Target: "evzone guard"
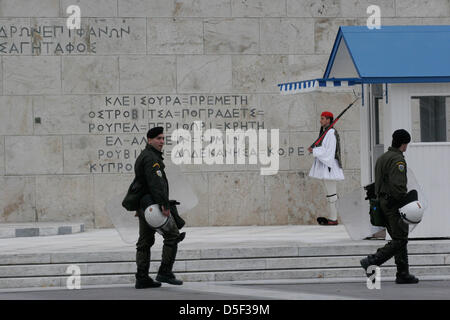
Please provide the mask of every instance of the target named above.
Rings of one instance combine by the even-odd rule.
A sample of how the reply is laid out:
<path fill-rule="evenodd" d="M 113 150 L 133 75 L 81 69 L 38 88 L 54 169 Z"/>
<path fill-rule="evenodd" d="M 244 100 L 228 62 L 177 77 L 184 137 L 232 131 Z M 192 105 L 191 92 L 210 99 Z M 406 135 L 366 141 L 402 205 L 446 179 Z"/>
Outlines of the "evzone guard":
<path fill-rule="evenodd" d="M 321 225 L 338 225 L 336 202 L 338 198 L 336 189 L 337 185 L 337 181 L 345 180 L 344 174 L 342 169 L 340 149 L 340 140 L 339 135 L 336 129 L 332 127 L 334 118 L 332 112 L 325 111 L 321 113 L 320 123 L 321 127 L 320 130 L 319 137 L 313 145 L 308 148 L 308 151 L 314 155 L 314 162 L 309 174 L 310 177 L 323 180 L 326 192 L 326 197 L 329 207 L 329 212 L 328 217 L 319 216 L 316 221 Z"/>

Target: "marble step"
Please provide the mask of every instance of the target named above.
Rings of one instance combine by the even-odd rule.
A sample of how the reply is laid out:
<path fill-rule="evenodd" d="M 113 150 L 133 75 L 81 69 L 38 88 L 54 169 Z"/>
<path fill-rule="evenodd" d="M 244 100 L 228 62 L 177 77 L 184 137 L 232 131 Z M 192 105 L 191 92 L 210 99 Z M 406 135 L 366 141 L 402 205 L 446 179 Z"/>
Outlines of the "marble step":
<path fill-rule="evenodd" d="M 265 258 L 306 257 L 355 256 L 364 256 L 375 251 L 385 243 L 384 241 L 375 241 L 367 244 L 351 244 L 353 243 L 318 245 L 306 245 L 283 247 L 271 247 L 219 248 L 193 249 L 184 249 L 181 247 L 177 255 L 177 260 L 230 259 Z M 39 264 L 62 263 L 118 262 L 134 261 L 136 252 L 130 250 L 122 251 L 93 251 L 73 252 L 68 250 L 65 252 L 43 253 L 35 253 L 0 254 L 0 265 Z M 408 245 L 408 250 L 409 254 L 450 254 L 450 244 L 437 240 L 424 242 L 416 241 L 410 241 Z M 152 251 L 153 260 L 161 257 L 161 249 Z"/>
<path fill-rule="evenodd" d="M 177 273 L 177 277 L 185 281 L 234 281 L 282 279 L 338 279 L 352 279 L 359 280 L 363 282 L 366 278 L 361 268 L 331 268 L 327 269 L 295 269 L 240 271 L 187 272 L 183 272 Z M 0 278 L 0 289 L 19 288 L 30 288 L 60 287 L 65 288 L 68 281 L 68 275 L 63 276 L 35 277 L 24 277 Z M 135 280 L 134 274 L 113 274 L 109 275 L 86 275 L 81 277 L 81 287 L 93 285 L 111 285 L 128 284 L 132 286 Z M 410 271 L 420 278 L 429 276 L 436 278 L 450 276 L 450 266 L 412 266 Z M 381 272 L 381 279 L 395 276 L 396 271 L 395 267 L 382 267 Z"/>
<path fill-rule="evenodd" d="M 84 223 L 51 222 L 39 222 L 35 223 L 0 223 L 0 239 L 10 238 L 25 237 L 51 236 L 58 235 L 63 235 L 84 232 L 85 228 Z"/>
<path fill-rule="evenodd" d="M 297 257 L 275 258 L 257 258 L 237 259 L 183 260 L 178 258 L 174 266 L 174 272 L 197 272 L 261 270 L 294 269 L 304 269 L 317 268 L 321 269 L 330 268 L 335 268 L 358 267 L 361 256 L 332 256 L 330 257 Z M 64 276 L 69 266 L 74 265 L 67 263 L 54 263 L 52 264 L 12 265 L 0 265 L 0 278 L 7 277 Z M 81 275 L 110 274 L 119 274 L 134 273 L 136 269 L 136 264 L 134 260 L 123 262 L 104 262 L 82 263 L 75 263 L 80 269 Z M 411 266 L 420 266 L 424 265 L 439 266 L 450 266 L 450 254 L 429 254 L 427 255 L 410 255 L 409 261 Z M 160 259 L 152 260 L 150 272 L 156 272 L 159 266 Z M 384 265 L 389 266 L 394 266 L 394 260 L 392 258 Z"/>

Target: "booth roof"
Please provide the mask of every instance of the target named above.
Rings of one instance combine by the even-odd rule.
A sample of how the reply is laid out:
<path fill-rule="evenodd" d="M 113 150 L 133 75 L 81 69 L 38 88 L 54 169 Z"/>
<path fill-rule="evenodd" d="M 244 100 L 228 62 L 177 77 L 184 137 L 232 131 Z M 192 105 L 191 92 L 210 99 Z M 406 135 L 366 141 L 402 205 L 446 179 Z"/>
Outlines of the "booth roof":
<path fill-rule="evenodd" d="M 379 29 L 370 30 L 365 26 L 344 26 L 340 27 L 325 73 L 323 78 L 328 78 L 339 43 L 343 38 L 346 44 L 360 78 L 368 80 L 375 78 L 417 78 L 432 78 L 437 82 L 441 82 L 439 78 L 446 78 L 450 82 L 450 24 L 440 26 L 383 26 Z"/>
<path fill-rule="evenodd" d="M 324 75 L 322 81 L 352 80 L 353 83 L 390 83 L 413 82 L 450 82 L 450 25 L 430 26 L 383 26 L 379 29 L 370 29 L 366 26 L 341 26 L 336 37 Z M 288 90 L 290 84 L 294 84 L 299 82 L 278 84 L 281 91 Z"/>

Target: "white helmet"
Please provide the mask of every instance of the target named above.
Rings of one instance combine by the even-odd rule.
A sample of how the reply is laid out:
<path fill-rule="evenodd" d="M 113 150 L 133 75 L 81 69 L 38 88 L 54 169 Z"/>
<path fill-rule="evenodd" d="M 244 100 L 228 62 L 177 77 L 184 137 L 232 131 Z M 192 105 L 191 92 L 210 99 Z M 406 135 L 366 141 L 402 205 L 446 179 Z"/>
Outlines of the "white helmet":
<path fill-rule="evenodd" d="M 147 207 L 144 213 L 145 219 L 148 224 L 152 227 L 156 229 L 163 227 L 168 220 L 168 217 L 163 214 L 158 204 L 154 204 L 148 207 Z"/>
<path fill-rule="evenodd" d="M 399 209 L 400 214 L 402 218 L 406 223 L 411 224 L 418 224 L 422 219 L 425 207 L 417 200 L 409 203 Z"/>

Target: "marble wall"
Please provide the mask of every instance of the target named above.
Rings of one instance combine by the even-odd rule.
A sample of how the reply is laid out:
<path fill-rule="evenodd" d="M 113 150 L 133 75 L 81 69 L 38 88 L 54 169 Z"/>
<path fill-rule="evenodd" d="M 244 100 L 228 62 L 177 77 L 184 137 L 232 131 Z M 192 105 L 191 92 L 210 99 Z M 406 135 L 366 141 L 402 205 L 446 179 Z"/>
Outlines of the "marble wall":
<path fill-rule="evenodd" d="M 53 221 L 84 221 L 88 227 L 103 228 L 112 226 L 104 205 L 112 194 L 123 192 L 132 180 L 135 157 L 144 145 L 146 132 L 151 126 L 164 125 L 170 134 L 177 127 L 190 127 L 194 121 L 202 121 L 207 128 L 263 128 L 280 130 L 280 171 L 277 175 L 263 176 L 256 165 L 183 165 L 181 169 L 199 197 L 197 208 L 183 214 L 189 226 L 310 224 L 327 210 L 322 182 L 307 177 L 313 159 L 304 151 L 318 135 L 318 115 L 326 109 L 336 114 L 352 100 L 352 94 L 315 94 L 291 96 L 280 96 L 276 83 L 322 77 L 339 25 L 366 25 L 368 4 L 380 5 L 383 24 L 450 24 L 450 4 L 448 0 L 107 0 L 0 0 L 0 192 L 0 222 Z M 347 179 L 338 186 L 341 195 L 359 186 L 359 109 L 354 107 L 337 126 L 341 134 L 343 164 Z M 81 9 L 81 29 L 68 31 L 66 7 L 77 4 Z M 169 152 L 174 144 L 165 147 Z"/>

